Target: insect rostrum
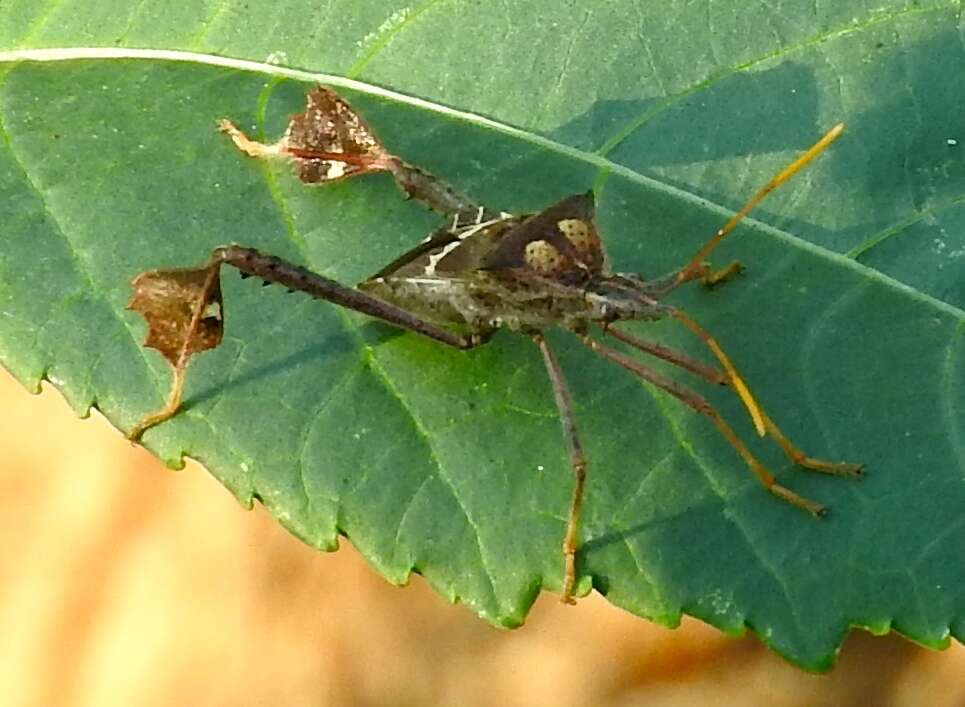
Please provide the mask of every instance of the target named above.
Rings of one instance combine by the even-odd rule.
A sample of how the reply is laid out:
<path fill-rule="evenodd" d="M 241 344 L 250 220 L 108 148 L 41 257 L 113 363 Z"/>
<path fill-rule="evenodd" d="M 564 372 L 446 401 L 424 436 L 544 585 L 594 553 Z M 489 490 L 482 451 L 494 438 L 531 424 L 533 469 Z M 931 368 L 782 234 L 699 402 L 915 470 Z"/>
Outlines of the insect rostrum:
<path fill-rule="evenodd" d="M 506 328 L 530 337 L 541 353 L 554 394 L 575 479 L 562 545 L 564 565 L 562 601 L 572 604 L 576 577 L 580 511 L 588 462 L 583 452 L 564 375 L 542 332 L 555 325 L 570 331 L 588 348 L 709 418 L 770 493 L 819 517 L 827 509 L 777 483 L 722 417 L 703 397 L 590 334 L 595 330 L 640 353 L 659 358 L 712 384 L 729 386 L 739 396 L 760 435 L 770 435 L 793 462 L 804 468 L 835 475 L 860 476 L 860 465 L 811 458 L 796 447 L 762 409 L 719 344 L 693 318 L 662 300 L 678 287 L 694 280 L 716 286 L 741 270 L 738 263 L 716 271 L 703 261 L 760 200 L 824 150 L 844 128 L 836 126 L 767 184 L 682 267 L 654 281 L 612 270 L 595 224 L 593 193 L 571 195 L 536 213 L 515 215 L 480 205 L 441 180 L 388 152 L 359 114 L 330 89 L 318 87 L 309 93 L 306 112 L 293 117 L 284 136 L 272 146 L 252 141 L 226 120 L 220 124 L 238 148 L 250 156 L 290 160 L 305 183 L 325 183 L 388 170 L 404 193 L 443 215 L 444 223 L 425 240 L 352 289 L 288 261 L 239 245 L 218 246 L 201 267 L 145 271 L 133 280 L 134 294 L 129 306 L 146 317 L 150 331 L 145 345 L 159 350 L 173 366 L 173 383 L 165 406 L 141 420 L 128 434 L 132 440 L 178 412 L 186 369 L 193 354 L 219 345 L 224 320 L 219 272 L 225 264 L 249 275 L 368 315 L 461 350 L 483 345 L 496 329 Z M 617 328 L 621 320 L 676 320 L 701 340 L 720 366 L 710 366 L 661 344 L 639 338 Z"/>

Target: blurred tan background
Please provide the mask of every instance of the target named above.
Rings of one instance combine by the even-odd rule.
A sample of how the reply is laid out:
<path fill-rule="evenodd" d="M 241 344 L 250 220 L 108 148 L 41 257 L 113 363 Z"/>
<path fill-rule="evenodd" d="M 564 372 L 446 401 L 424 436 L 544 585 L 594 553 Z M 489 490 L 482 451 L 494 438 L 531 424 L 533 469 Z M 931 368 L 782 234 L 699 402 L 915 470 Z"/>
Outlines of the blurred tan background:
<path fill-rule="evenodd" d="M 629 616 L 594 595 L 574 608 L 560 606 L 552 595 L 541 596 L 524 628 L 500 632 L 433 594 L 418 576 L 405 588 L 392 587 L 372 572 L 347 541 L 336 554 L 315 553 L 285 533 L 260 507 L 248 513 L 196 463 L 174 473 L 128 442 L 96 413 L 88 420 L 77 420 L 54 388 L 31 396 L 0 368 L 0 543 L 0 704 L 6 707 L 221 705 L 355 706 L 380 705 L 671 705 L 708 704 L 790 706 L 819 704 L 877 706 L 900 705 L 965 706 L 965 647 L 958 644 L 939 654 L 897 638 L 852 634 L 833 673 L 817 677 L 794 669 L 750 638 L 733 640 L 692 619 L 672 631 Z"/>

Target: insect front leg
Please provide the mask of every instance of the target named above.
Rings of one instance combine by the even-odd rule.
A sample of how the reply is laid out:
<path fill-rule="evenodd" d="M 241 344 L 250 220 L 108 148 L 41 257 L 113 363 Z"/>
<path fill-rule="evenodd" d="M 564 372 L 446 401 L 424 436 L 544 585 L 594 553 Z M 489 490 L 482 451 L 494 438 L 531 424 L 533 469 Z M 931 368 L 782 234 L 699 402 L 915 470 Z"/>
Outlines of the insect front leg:
<path fill-rule="evenodd" d="M 740 261 L 735 260 L 723 268 L 715 269 L 711 268 L 710 265 L 706 265 L 704 269 L 698 270 L 698 275 L 705 287 L 712 288 L 729 281 L 743 272 L 745 268 Z"/>
<path fill-rule="evenodd" d="M 692 358 L 685 354 L 665 345 L 643 339 L 628 333 L 609 324 L 605 324 L 601 327 L 604 333 L 642 352 L 676 365 L 697 375 L 712 383 L 728 386 L 729 380 L 725 373 Z"/>
<path fill-rule="evenodd" d="M 742 273 L 746 268 L 740 261 L 734 260 L 726 266 L 721 268 L 715 268 L 706 262 L 690 269 L 684 274 L 684 269 L 676 270 L 657 278 L 644 282 L 644 288 L 647 294 L 658 299 L 663 297 L 682 285 L 698 279 L 706 288 L 711 289 L 730 281 Z"/>
<path fill-rule="evenodd" d="M 810 457 L 790 441 L 759 405 L 729 359 L 715 339 L 711 336 L 690 317 L 677 308 L 668 307 L 669 314 L 700 338 L 719 361 L 727 374 L 729 384 L 744 403 L 760 436 L 769 435 L 775 440 L 792 462 L 806 469 L 834 475 L 860 477 L 865 473 L 862 465 L 844 462 L 834 462 Z"/>
<path fill-rule="evenodd" d="M 827 511 L 826 507 L 801 496 L 776 482 L 774 475 L 766 469 L 750 451 L 714 407 L 701 396 L 663 375 L 583 334 L 580 338 L 586 346 L 603 357 L 619 365 L 642 380 L 663 390 L 697 412 L 709 418 L 728 443 L 734 448 L 767 491 L 797 507 L 807 511 L 815 516 L 824 516 Z"/>
<path fill-rule="evenodd" d="M 691 372 L 712 383 L 733 386 L 730 377 L 722 371 L 710 367 L 668 347 L 641 339 L 611 326 L 605 326 L 603 332 L 640 351 L 669 362 Z M 765 432 L 773 438 L 792 462 L 806 469 L 834 475 L 860 477 L 865 473 L 862 465 L 843 462 L 833 462 L 812 457 L 806 454 L 790 441 L 756 401 L 751 399 Z"/>
<path fill-rule="evenodd" d="M 562 371 L 556 358 L 542 334 L 533 334 L 532 338 L 540 350 L 552 387 L 561 422 L 564 440 L 566 444 L 574 474 L 575 480 L 562 548 L 565 569 L 563 588 L 560 600 L 564 603 L 575 604 L 575 600 L 572 596 L 576 579 L 576 555 L 578 547 L 578 535 L 580 514 L 583 500 L 587 463 L 577 432 L 573 415 L 572 402 Z"/>

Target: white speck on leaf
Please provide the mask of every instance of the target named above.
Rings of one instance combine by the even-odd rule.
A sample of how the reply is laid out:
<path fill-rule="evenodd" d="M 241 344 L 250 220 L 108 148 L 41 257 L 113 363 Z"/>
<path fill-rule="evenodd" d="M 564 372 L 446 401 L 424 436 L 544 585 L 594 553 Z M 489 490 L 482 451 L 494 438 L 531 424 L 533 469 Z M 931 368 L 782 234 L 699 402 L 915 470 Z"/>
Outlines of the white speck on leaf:
<path fill-rule="evenodd" d="M 410 8 L 406 7 L 395 11 L 384 21 L 382 22 L 376 30 L 367 34 L 360 40 L 356 42 L 357 46 L 362 47 L 366 47 L 372 44 L 382 35 L 393 30 L 406 21 L 411 12 Z"/>
<path fill-rule="evenodd" d="M 711 604 L 715 612 L 720 615 L 724 615 L 734 612 L 734 603 L 732 597 L 723 593 L 723 591 L 719 589 L 715 589 L 710 595 Z"/>

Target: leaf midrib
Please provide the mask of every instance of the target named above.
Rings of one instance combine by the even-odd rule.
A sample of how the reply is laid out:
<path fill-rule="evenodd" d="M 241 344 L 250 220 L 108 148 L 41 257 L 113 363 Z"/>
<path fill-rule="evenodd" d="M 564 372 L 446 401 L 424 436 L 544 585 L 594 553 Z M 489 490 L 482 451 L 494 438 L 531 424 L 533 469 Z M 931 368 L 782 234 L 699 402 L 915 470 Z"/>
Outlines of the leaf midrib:
<path fill-rule="evenodd" d="M 618 175 L 634 183 L 726 218 L 733 214 L 731 210 L 687 191 L 642 174 L 597 154 L 566 145 L 528 131 L 479 115 L 342 76 L 301 70 L 278 65 L 177 50 L 95 47 L 69 47 L 0 52 L 0 64 L 28 61 L 41 62 L 114 59 L 194 63 L 302 81 L 316 82 L 357 91 L 371 96 L 393 101 L 507 135 L 541 148 L 596 167 L 602 171 Z M 748 217 L 745 222 L 759 231 L 801 251 L 808 252 L 837 266 L 851 269 L 866 279 L 873 280 L 960 320 L 965 320 L 965 310 L 937 299 L 848 257 L 802 239 L 772 225 Z"/>

